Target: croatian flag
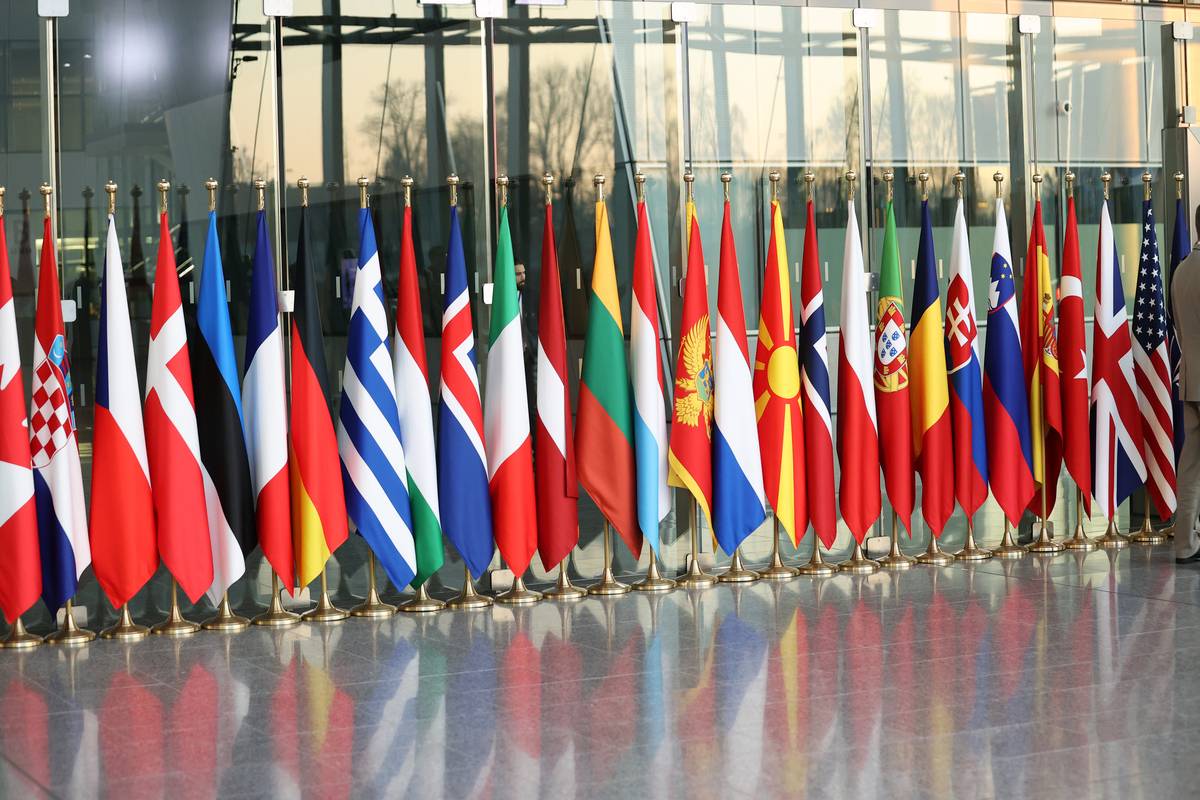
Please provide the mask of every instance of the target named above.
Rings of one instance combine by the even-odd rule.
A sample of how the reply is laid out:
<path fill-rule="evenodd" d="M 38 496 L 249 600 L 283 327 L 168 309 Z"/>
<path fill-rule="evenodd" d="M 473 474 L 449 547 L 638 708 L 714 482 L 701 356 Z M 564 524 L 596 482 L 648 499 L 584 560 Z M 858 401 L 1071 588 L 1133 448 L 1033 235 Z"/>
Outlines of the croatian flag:
<path fill-rule="evenodd" d="M 762 524 L 766 518 L 764 489 L 751 374 L 745 335 L 746 325 L 734 238 L 732 233 L 730 202 L 725 200 L 721 241 L 718 294 L 718 311 L 714 352 L 713 525 L 717 541 L 726 553 L 732 554 L 744 539 Z"/>
<path fill-rule="evenodd" d="M 364 207 L 359 214 L 360 252 L 355 280 L 338 426 L 338 444 L 348 515 L 375 554 L 395 587 L 406 587 L 416 574 L 416 559 L 405 463 L 394 390 L 393 364 L 388 346 L 388 327 L 382 287 L 381 271 L 370 210 Z"/>
<path fill-rule="evenodd" d="M 1092 379 L 1091 431 L 1094 457 L 1093 496 L 1111 521 L 1119 505 L 1145 482 L 1147 471 L 1141 453 L 1142 423 L 1134 387 L 1134 359 L 1116 248 L 1106 201 L 1102 208 L 1095 283 L 1097 295 L 1093 325 L 1094 357 Z"/>
<path fill-rule="evenodd" d="M 75 594 L 79 577 L 91 562 L 81 468 L 71 395 L 72 389 L 51 220 L 45 217 L 36 309 L 32 395 L 30 415 L 30 438 L 42 566 L 42 597 L 50 611 L 55 611 Z"/>

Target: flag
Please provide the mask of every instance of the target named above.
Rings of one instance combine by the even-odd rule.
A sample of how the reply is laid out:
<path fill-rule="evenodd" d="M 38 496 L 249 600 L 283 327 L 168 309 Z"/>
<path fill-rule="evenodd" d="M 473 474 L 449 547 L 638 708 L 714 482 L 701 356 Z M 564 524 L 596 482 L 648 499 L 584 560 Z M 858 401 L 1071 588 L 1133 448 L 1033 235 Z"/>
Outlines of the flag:
<path fill-rule="evenodd" d="M 484 409 L 484 439 L 487 443 L 487 461 L 495 540 L 504 560 L 515 575 L 520 576 L 526 571 L 537 547 L 536 506 L 520 312 L 515 277 L 515 268 L 507 206 L 500 208 L 493 299 L 490 318 L 486 405 Z"/>
<path fill-rule="evenodd" d="M 153 575 L 158 566 L 153 497 L 150 483 L 141 402 L 123 268 L 114 219 L 109 215 L 101 289 L 94 420 L 90 536 L 94 574 L 113 607 L 119 608 L 129 601 Z"/>
<path fill-rule="evenodd" d="M 987 335 L 985 340 L 983 396 L 986 424 L 989 485 L 993 495 L 1010 523 L 1017 525 L 1034 491 L 1027 393 L 1020 362 L 1021 346 L 1015 297 L 1015 286 L 1003 201 L 996 199 L 996 224 L 990 276 Z"/>
<path fill-rule="evenodd" d="M 746 537 L 765 521 L 765 499 L 751 373 L 745 336 L 746 324 L 735 243 L 730 221 L 731 203 L 725 200 L 719 270 L 716 336 L 713 365 L 714 421 L 712 454 L 714 531 L 719 544 L 726 553 L 732 553 Z"/>
<path fill-rule="evenodd" d="M 0 609 L 9 623 L 13 622 L 34 604 L 41 592 L 41 576 L 37 513 L 23 379 L 21 369 L 14 299 L 4 226 L 4 216 L 0 212 Z"/>
<path fill-rule="evenodd" d="M 195 603 L 214 581 L 213 552 L 209 534 L 205 479 L 202 468 L 188 343 L 167 217 L 164 212 L 160 218 L 160 238 L 155 275 L 147 365 L 147 383 L 144 410 L 147 451 L 157 526 L 159 556 L 191 602 Z"/>
<path fill-rule="evenodd" d="M 403 213 L 396 326 L 393 348 L 393 367 L 401 436 L 405 445 L 407 481 L 413 518 L 413 531 L 416 553 L 416 574 L 413 580 L 414 586 L 420 586 L 443 565 L 444 558 L 431 401 L 426 358 L 423 319 L 412 224 L 412 207 L 406 204 Z"/>
<path fill-rule="evenodd" d="M 807 203 L 807 215 L 801 281 L 801 300 L 800 315 L 802 335 L 800 360 L 802 365 L 801 378 L 803 405 L 803 452 L 794 458 L 805 478 L 807 511 L 815 532 L 826 547 L 832 547 L 837 534 L 831 392 L 822 278 L 813 202 L 810 197 Z M 771 284 L 781 295 L 790 299 L 790 288 L 786 281 L 788 273 L 785 256 L 782 261 L 782 283 L 771 277 Z M 772 233 L 783 243 L 782 222 L 778 222 L 779 230 Z"/>
<path fill-rule="evenodd" d="M 766 260 L 754 373 L 755 407 L 765 489 L 777 519 L 795 545 L 803 538 L 809 522 L 809 510 L 806 493 L 805 415 L 802 410 L 800 394 L 801 382 L 797 341 L 792 310 L 791 277 L 779 202 L 773 200 L 770 207 L 771 231 Z M 832 482 L 832 470 L 827 478 Z"/>
<path fill-rule="evenodd" d="M 634 429 L 628 367 L 626 361 L 624 335 L 606 204 L 601 198 L 596 205 L 596 250 L 591 283 L 576 425 L 575 440 L 579 481 L 633 553 L 641 554 L 642 537 L 638 524 L 635 482 Z"/>
<path fill-rule="evenodd" d="M 538 548 L 543 566 L 548 572 L 567 557 L 578 541 L 578 482 L 571 426 L 572 416 L 569 391 L 566 337 L 561 282 L 554 237 L 552 204 L 548 201 L 545 207 L 539 296 L 536 383 L 537 420 L 534 440 L 537 514 Z"/>
<path fill-rule="evenodd" d="M 879 444 L 883 472 L 890 504 L 911 536 L 911 518 L 914 502 L 913 443 L 909 391 L 909 368 L 901 283 L 900 261 L 893 205 L 889 199 L 886 212 L 886 222 L 880 271 L 876 320 L 874 370 L 875 401 L 878 411 Z"/>
<path fill-rule="evenodd" d="M 308 226 L 308 206 L 301 206 L 296 258 L 292 271 L 294 306 L 291 321 L 291 398 L 289 431 L 290 441 L 289 465 L 292 537 L 299 586 L 306 586 L 316 579 L 330 556 L 348 537 L 345 499 L 340 472 L 336 435 L 327 399 L 329 384 L 326 367 L 319 298 L 311 258 L 311 245 Z"/>
<path fill-rule="evenodd" d="M 840 464 L 839 505 L 843 519 L 855 539 L 861 544 L 879 516 L 881 508 L 879 443 L 877 431 L 875 399 L 871 384 L 872 361 L 869 324 L 866 314 L 867 291 L 860 237 L 853 199 L 848 202 L 848 219 L 845 237 L 841 307 L 841 320 L 838 374 L 837 433 L 838 458 Z"/>
<path fill-rule="evenodd" d="M 1183 406 L 1179 396 L 1179 379 L 1182 354 L 1176 335 L 1172 303 L 1168 302 L 1166 306 L 1167 326 L 1171 371 L 1172 417 L 1175 422 L 1173 438 L 1175 463 L 1178 464 L 1184 440 L 1184 429 L 1182 424 Z M 1176 200 L 1175 220 L 1170 257 L 1168 281 L 1168 292 L 1173 286 L 1173 281 L 1178 265 L 1191 254 L 1191 246 L 1185 208 L 1182 198 Z"/>
<path fill-rule="evenodd" d="M 987 497 L 988 469 L 982 389 L 982 376 L 979 356 L 972 269 L 963 200 L 958 198 L 951 254 L 945 328 L 945 341 L 954 452 L 953 459 L 955 497 L 968 517 L 972 517 Z"/>
<path fill-rule="evenodd" d="M 712 469 L 712 422 L 714 381 L 711 348 L 706 272 L 698 221 L 693 203 L 689 200 L 687 206 L 688 234 L 687 263 L 674 392 L 673 417 L 669 440 L 668 461 L 669 465 L 668 480 L 671 485 L 686 488 L 699 505 L 710 525 L 714 524 L 712 513 L 713 478 Z"/>
<path fill-rule="evenodd" d="M 922 514 L 933 535 L 939 537 L 954 509 L 954 455 L 946 361 L 946 354 L 933 235 L 927 200 L 922 200 L 922 223 L 913 289 L 910 368 L 912 401 L 911 412 L 915 465 L 921 476 L 922 490 Z"/>
<path fill-rule="evenodd" d="M 287 404 L 282 329 L 280 323 L 274 257 L 271 249 L 265 211 L 259 210 L 257 222 L 257 237 L 250 289 L 243 387 L 246 440 L 253 488 L 257 539 L 267 560 L 289 594 L 293 594 L 296 581 L 291 531 L 288 456 Z M 241 539 L 242 553 L 247 556 L 253 548 L 254 540 Z M 215 212 L 210 227 L 215 251 Z"/>
<path fill-rule="evenodd" d="M 213 579 L 207 593 L 214 603 L 219 602 L 223 594 L 245 571 L 244 558 L 253 548 L 256 539 L 252 479 L 247 451 L 241 392 L 226 293 L 226 284 L 216 232 L 215 212 L 210 211 L 207 238 L 196 306 L 196 334 L 190 348 L 200 452 L 204 475 L 209 532 L 213 561 Z"/>
<path fill-rule="evenodd" d="M 339 410 L 338 443 L 347 513 L 396 587 L 407 586 L 415 574 L 415 547 L 413 539 L 411 510 L 405 475 L 405 456 L 398 419 L 379 260 L 370 210 L 362 207 L 359 215 L 360 245 L 347 340 L 347 351 Z"/>
<path fill-rule="evenodd" d="M 1057 340 L 1054 323 L 1054 304 L 1048 255 L 1039 200 L 1035 207 L 1025 265 L 1020 313 L 1022 356 L 1029 403 L 1033 473 L 1035 492 L 1029 503 L 1028 510 L 1037 516 L 1052 513 L 1057 495 L 1057 483 L 1062 461 L 1062 419 Z"/>
<path fill-rule="evenodd" d="M 1147 490 L 1161 519 L 1165 520 L 1175 513 L 1176 501 L 1176 478 L 1173 437 L 1174 433 L 1170 368 L 1167 338 L 1167 320 L 1157 239 L 1151 200 L 1143 201 L 1143 229 L 1133 323 L 1134 339 L 1133 350 L 1142 432 L 1141 454 L 1147 470 Z"/>
<path fill-rule="evenodd" d="M 1075 204 L 1073 195 L 1067 199 L 1066 226 L 1063 248 L 1058 330 L 1061 379 L 1063 457 L 1067 469 L 1080 492 L 1086 514 L 1091 514 L 1091 449 L 1088 412 L 1089 398 L 1085 312 Z"/>
<path fill-rule="evenodd" d="M 81 468 L 72 399 L 73 390 L 66 341 L 51 219 L 47 215 L 44 224 L 36 307 L 31 408 L 29 416 L 31 452 L 42 571 L 42 598 L 52 613 L 74 596 L 79 578 L 91 562 Z"/>
<path fill-rule="evenodd" d="M 477 580 L 487 568 L 494 552 L 491 509 L 484 444 L 484 428 L 474 347 L 474 331 L 468 292 L 466 266 L 457 206 L 451 206 L 449 242 L 444 283 L 444 309 L 442 325 L 440 402 L 438 424 L 438 495 L 455 498 L 442 513 L 443 529 Z"/>

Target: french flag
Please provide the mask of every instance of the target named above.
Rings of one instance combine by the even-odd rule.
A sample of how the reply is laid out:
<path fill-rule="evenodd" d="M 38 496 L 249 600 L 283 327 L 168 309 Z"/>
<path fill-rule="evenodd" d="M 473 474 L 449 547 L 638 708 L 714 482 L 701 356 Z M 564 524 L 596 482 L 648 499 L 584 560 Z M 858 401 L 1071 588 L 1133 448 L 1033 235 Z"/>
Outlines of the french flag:
<path fill-rule="evenodd" d="M 765 521 L 765 497 L 751 373 L 745 336 L 746 326 L 735 244 L 731 226 L 731 206 L 726 199 L 721 239 L 714 366 L 713 507 L 713 528 L 718 542 L 726 553 L 732 554 L 744 539 Z"/>

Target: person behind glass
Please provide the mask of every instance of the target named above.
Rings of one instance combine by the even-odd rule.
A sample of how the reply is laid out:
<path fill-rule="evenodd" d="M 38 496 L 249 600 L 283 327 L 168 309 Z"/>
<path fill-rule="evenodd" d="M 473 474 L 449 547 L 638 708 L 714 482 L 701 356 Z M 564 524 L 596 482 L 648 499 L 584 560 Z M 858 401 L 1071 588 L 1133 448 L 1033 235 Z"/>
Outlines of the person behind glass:
<path fill-rule="evenodd" d="M 1175 423 L 1182 426 L 1185 438 L 1179 462 L 1177 486 L 1178 500 L 1174 535 L 1176 564 L 1200 563 L 1200 538 L 1197 533 L 1196 526 L 1200 503 L 1200 316 L 1195 310 L 1200 304 L 1200 243 L 1177 267 L 1169 288 L 1177 340 L 1181 353 L 1179 369 L 1179 395 L 1182 402 L 1182 418 Z M 1200 205 L 1195 214 L 1196 230 L 1200 232 Z"/>
<path fill-rule="evenodd" d="M 527 274 L 524 263 L 517 261 L 514 265 L 515 280 L 518 293 L 518 300 L 521 325 L 524 363 L 531 431 L 536 430 L 536 396 L 537 340 L 533 320 L 527 309 L 536 309 L 536 303 L 526 303 Z"/>

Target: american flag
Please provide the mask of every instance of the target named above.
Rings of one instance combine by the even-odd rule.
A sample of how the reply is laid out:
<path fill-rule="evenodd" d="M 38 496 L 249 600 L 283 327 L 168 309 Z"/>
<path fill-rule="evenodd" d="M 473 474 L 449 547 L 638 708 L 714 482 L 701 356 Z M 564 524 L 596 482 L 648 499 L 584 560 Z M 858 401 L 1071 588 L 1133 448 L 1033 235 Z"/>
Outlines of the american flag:
<path fill-rule="evenodd" d="M 1143 435 L 1142 454 L 1147 466 L 1147 488 L 1161 518 L 1165 519 L 1174 513 L 1176 502 L 1176 481 L 1173 440 L 1174 431 L 1171 392 L 1171 372 L 1167 341 L 1168 319 L 1164 301 L 1162 274 L 1151 201 L 1146 199 L 1143 204 L 1143 230 L 1133 319 L 1135 368 Z"/>

